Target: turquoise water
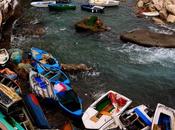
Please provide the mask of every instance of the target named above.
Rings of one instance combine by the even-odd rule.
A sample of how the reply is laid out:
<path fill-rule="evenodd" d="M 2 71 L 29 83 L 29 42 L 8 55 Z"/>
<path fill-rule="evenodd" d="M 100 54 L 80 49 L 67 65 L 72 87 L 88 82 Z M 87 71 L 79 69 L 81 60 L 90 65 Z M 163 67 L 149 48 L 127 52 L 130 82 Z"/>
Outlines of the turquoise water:
<path fill-rule="evenodd" d="M 135 16 L 131 7 L 133 5 L 133 1 L 121 2 L 120 7 L 106 8 L 104 14 L 93 14 L 81 10 L 79 5 L 84 1 L 76 1 L 77 7 L 76 11 L 55 12 L 51 12 L 47 9 L 40 9 L 32 7 L 29 9 L 27 14 L 33 16 L 33 22 L 42 21 L 46 29 L 46 34 L 40 38 L 33 37 L 29 38 L 22 37 L 15 41 L 15 44 L 29 48 L 33 46 L 44 49 L 52 53 L 55 57 L 59 58 L 62 63 L 84 63 L 95 68 L 95 73 L 88 74 L 72 82 L 76 90 L 81 96 L 86 94 L 87 99 L 91 97 L 96 98 L 100 95 L 108 90 L 112 89 L 121 93 L 141 104 L 148 104 L 155 107 L 158 102 L 165 104 L 165 105 L 175 107 L 174 96 L 175 98 L 175 79 L 174 81 L 175 73 L 174 69 L 175 67 L 175 49 L 151 48 L 143 47 L 129 43 L 123 43 L 119 38 L 120 33 L 141 27 L 150 28 L 153 30 L 163 31 L 162 29 L 152 24 L 146 19 L 140 19 Z M 74 24 L 86 16 L 90 16 L 91 15 L 97 15 L 103 20 L 105 24 L 111 27 L 111 31 L 97 34 L 81 33 L 77 33 L 74 28 Z M 97 72 L 100 75 L 96 75 Z"/>

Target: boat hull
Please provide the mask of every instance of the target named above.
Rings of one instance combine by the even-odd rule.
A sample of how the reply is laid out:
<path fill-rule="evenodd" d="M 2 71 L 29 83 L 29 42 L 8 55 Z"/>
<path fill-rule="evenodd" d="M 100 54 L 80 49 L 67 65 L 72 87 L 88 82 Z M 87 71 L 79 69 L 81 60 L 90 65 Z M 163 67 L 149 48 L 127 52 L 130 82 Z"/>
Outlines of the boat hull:
<path fill-rule="evenodd" d="M 120 2 L 121 1 L 111 0 L 113 1 L 105 2 L 107 1 L 103 2 L 91 1 L 89 1 L 89 4 L 99 6 L 107 7 L 118 6 Z"/>
<path fill-rule="evenodd" d="M 94 7 L 94 5 L 81 5 L 81 8 L 82 10 L 94 13 L 103 13 L 104 11 L 104 7 L 98 8 L 99 7 Z"/>
<path fill-rule="evenodd" d="M 72 4 L 69 4 L 59 3 L 57 4 L 49 4 L 49 6 L 48 4 L 49 10 L 54 11 L 58 11 L 71 10 L 75 10 L 76 8 L 76 6 Z"/>
<path fill-rule="evenodd" d="M 55 1 L 40 1 L 38 2 L 31 2 L 31 5 L 35 7 L 40 7 L 44 8 L 48 7 L 48 4 L 55 4 L 57 2 Z"/>
<path fill-rule="evenodd" d="M 36 125 L 40 128 L 45 129 L 49 129 L 50 127 L 46 118 L 42 110 L 36 97 L 34 96 L 36 95 L 30 94 L 24 96 L 24 101 L 28 109 L 31 113 L 31 114 L 34 119 Z"/>

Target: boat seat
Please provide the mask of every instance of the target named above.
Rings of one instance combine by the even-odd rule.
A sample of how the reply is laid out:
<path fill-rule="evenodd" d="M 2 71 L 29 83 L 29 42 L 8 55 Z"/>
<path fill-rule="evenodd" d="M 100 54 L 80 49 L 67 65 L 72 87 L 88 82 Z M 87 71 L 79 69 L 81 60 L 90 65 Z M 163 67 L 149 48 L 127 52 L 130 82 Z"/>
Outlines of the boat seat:
<path fill-rule="evenodd" d="M 151 126 L 152 122 L 144 115 L 147 113 L 143 113 L 140 109 L 136 108 L 135 110 L 134 108 L 135 113 L 147 124 L 145 125 Z"/>
<path fill-rule="evenodd" d="M 40 77 L 36 77 L 34 78 L 36 82 L 41 83 L 42 81 Z"/>

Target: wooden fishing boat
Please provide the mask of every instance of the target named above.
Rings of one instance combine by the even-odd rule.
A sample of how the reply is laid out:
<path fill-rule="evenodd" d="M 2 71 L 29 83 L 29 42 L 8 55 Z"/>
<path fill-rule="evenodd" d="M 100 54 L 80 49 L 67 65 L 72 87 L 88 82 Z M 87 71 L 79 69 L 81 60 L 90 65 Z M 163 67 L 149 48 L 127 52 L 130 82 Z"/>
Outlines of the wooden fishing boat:
<path fill-rule="evenodd" d="M 81 4 L 81 9 L 89 12 L 96 13 L 103 13 L 104 11 L 104 7 L 100 6 L 98 6 L 87 4 L 83 4 L 82 6 Z"/>
<path fill-rule="evenodd" d="M 89 0 L 89 4 L 99 6 L 107 7 L 114 6 L 118 6 L 120 2 L 121 1 L 113 0 Z"/>
<path fill-rule="evenodd" d="M 36 48 L 32 47 L 31 50 L 31 55 L 34 60 L 38 63 L 42 64 L 46 69 L 51 70 L 60 70 L 61 68 L 60 64 L 59 64 L 58 60 L 55 59 L 57 58 L 55 58 L 49 53 L 43 50 Z"/>
<path fill-rule="evenodd" d="M 8 114 L 12 113 L 13 112 L 17 109 L 18 109 L 18 104 L 21 104 L 22 100 L 22 99 L 15 91 L 4 85 L 0 83 L 0 109 Z"/>
<path fill-rule="evenodd" d="M 152 124 L 152 120 L 153 118 L 154 112 L 146 106 L 144 105 L 140 105 L 138 106 L 133 108 L 129 110 L 128 110 L 122 114 L 121 115 L 119 118 L 121 122 L 122 129 L 133 130 L 133 129 L 136 130 L 150 130 Z"/>
<path fill-rule="evenodd" d="M 35 94 L 43 98 L 53 98 L 54 94 L 53 96 L 53 92 L 51 84 L 47 78 L 46 78 L 42 75 L 32 70 L 31 70 L 29 74 L 30 85 Z"/>
<path fill-rule="evenodd" d="M 4 115 L 0 112 L 0 129 L 3 130 L 25 130 L 16 120 L 9 116 L 8 117 Z"/>
<path fill-rule="evenodd" d="M 33 118 L 34 121 L 37 127 L 43 129 L 49 129 L 50 127 L 46 118 L 43 112 L 42 108 L 41 108 L 38 100 L 34 94 L 27 94 L 29 95 L 25 95 L 24 98 L 25 105 L 26 105 L 30 113 Z"/>
<path fill-rule="evenodd" d="M 35 7 L 48 7 L 48 4 L 55 4 L 57 2 L 55 1 L 38 1 L 36 2 L 31 2 L 31 5 Z"/>
<path fill-rule="evenodd" d="M 175 110 L 162 104 L 158 103 L 157 106 L 154 116 L 152 125 L 151 130 L 175 130 Z"/>
<path fill-rule="evenodd" d="M 4 75 L 1 75 L 0 73 L 0 83 L 1 83 L 13 90 L 17 93 L 20 94 L 22 93 L 20 86 L 13 80 Z"/>
<path fill-rule="evenodd" d="M 66 84 L 70 86 L 71 86 L 70 81 L 70 80 L 66 74 L 62 71 L 61 70 L 53 71 L 49 71 L 44 68 L 41 64 L 36 64 L 35 67 L 36 70 L 42 75 L 50 81 L 51 83 L 56 84 L 61 83 Z"/>
<path fill-rule="evenodd" d="M 131 103 L 132 101 L 126 97 L 116 92 L 110 90 L 105 94 L 103 95 L 87 108 L 87 109 L 84 113 L 82 118 L 85 128 L 90 129 L 103 129 L 104 125 L 105 127 L 109 126 L 114 123 L 115 119 L 113 118 L 119 116 Z M 118 127 L 117 123 L 115 127 Z"/>
<path fill-rule="evenodd" d="M 5 65 L 5 64 L 9 59 L 9 55 L 6 49 L 4 48 L 2 49 L 0 49 L 0 65 Z"/>
<path fill-rule="evenodd" d="M 11 114 L 12 117 L 18 122 L 19 122 L 22 127 L 26 130 L 34 130 L 34 127 L 29 116 L 30 116 L 27 110 L 29 110 L 27 109 L 29 108 L 25 109 L 22 103 L 19 110 L 18 108 L 18 111 L 14 112 L 16 113 Z"/>
<path fill-rule="evenodd" d="M 78 96 L 74 91 L 72 88 L 65 84 L 59 83 L 54 85 L 54 89 L 53 89 L 54 91 L 56 103 L 60 106 L 61 110 L 62 110 L 66 113 L 73 117 L 80 118 L 82 116 L 83 112 L 81 99 Z"/>
<path fill-rule="evenodd" d="M 75 10 L 76 9 L 76 5 L 75 5 L 71 3 L 57 3 L 55 4 L 50 4 L 48 5 L 49 9 L 49 10 L 54 11 L 58 11 L 71 10 Z"/>

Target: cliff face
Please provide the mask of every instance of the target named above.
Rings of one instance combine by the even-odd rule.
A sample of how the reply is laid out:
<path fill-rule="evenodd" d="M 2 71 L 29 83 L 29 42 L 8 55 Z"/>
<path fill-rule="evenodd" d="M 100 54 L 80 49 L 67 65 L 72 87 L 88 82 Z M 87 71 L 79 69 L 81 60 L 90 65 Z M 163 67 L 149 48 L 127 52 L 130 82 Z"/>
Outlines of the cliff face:
<path fill-rule="evenodd" d="M 4 48 L 2 47 L 9 48 L 10 46 L 11 36 L 13 24 L 16 19 L 20 16 L 22 11 L 21 10 L 20 3 L 19 5 L 20 1 L 18 0 L 0 0 L 0 35 L 1 33 L 0 40 L 0 48 Z"/>

